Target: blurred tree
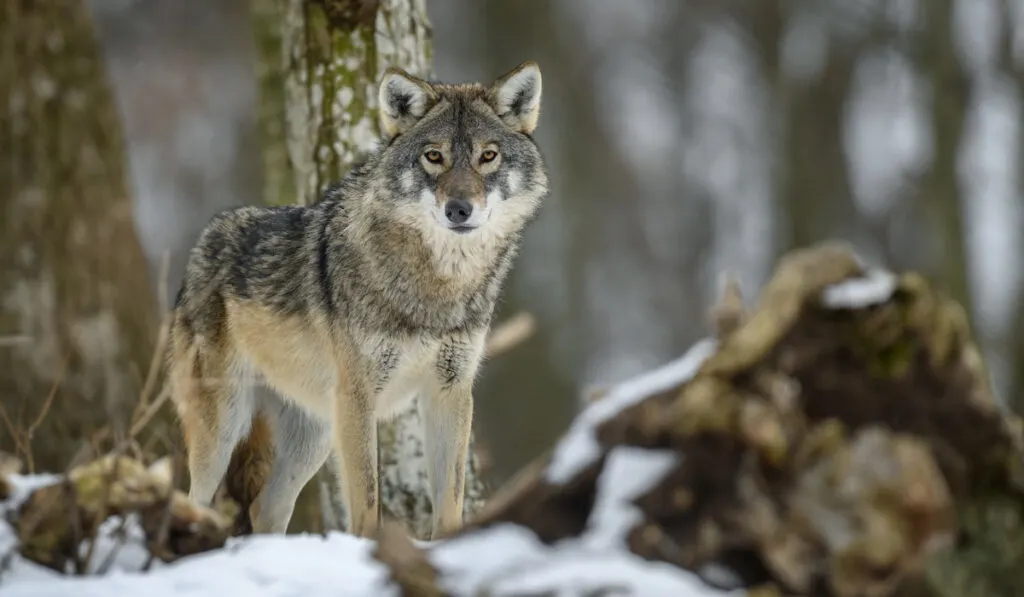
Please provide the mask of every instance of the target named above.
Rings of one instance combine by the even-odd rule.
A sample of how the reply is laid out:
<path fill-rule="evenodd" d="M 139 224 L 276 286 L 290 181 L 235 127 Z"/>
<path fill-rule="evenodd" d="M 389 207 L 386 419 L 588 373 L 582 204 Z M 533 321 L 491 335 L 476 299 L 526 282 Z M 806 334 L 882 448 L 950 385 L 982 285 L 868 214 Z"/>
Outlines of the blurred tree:
<path fill-rule="evenodd" d="M 377 91 L 382 71 L 393 64 L 421 77 L 432 77 L 430 31 L 425 0 L 290 0 L 283 2 L 256 0 L 253 4 L 254 27 L 260 55 L 261 120 L 267 185 L 266 197 L 270 203 L 296 202 L 307 204 L 316 202 L 327 185 L 342 178 L 357 156 L 373 148 L 378 140 Z M 414 532 L 423 536 L 429 527 L 431 505 L 427 494 L 421 423 L 415 409 L 380 429 L 381 502 L 385 513 L 411 525 Z M 323 499 L 318 513 L 316 495 L 325 496 L 326 484 L 337 482 L 328 464 L 300 497 L 291 529 L 339 528 L 338 513 Z M 466 511 L 468 515 L 482 504 L 483 487 L 477 474 L 478 462 L 474 452 L 469 460 L 466 481 Z"/>
<path fill-rule="evenodd" d="M 853 72 L 861 53 L 863 35 L 853 40 L 828 40 L 824 60 L 819 69 L 798 78 L 787 72 L 782 57 L 783 43 L 792 15 L 802 10 L 828 10 L 801 2 L 767 0 L 740 3 L 734 14 L 749 35 L 756 52 L 768 91 L 770 121 L 780 123 L 776 133 L 778 152 L 770 157 L 777 170 L 776 192 L 782 213 L 780 251 L 809 244 L 833 236 L 850 237 L 861 223 L 853 197 L 843 139 L 844 114 L 852 83 Z M 827 27 L 827 19 L 817 26 Z"/>
<path fill-rule="evenodd" d="M 1011 372 L 1010 391 L 1008 398 L 1009 406 L 1017 413 L 1024 416 L 1024 292 L 1018 291 L 1016 305 L 1016 310 L 1009 334 L 1009 346 L 1005 355 Z"/>
<path fill-rule="evenodd" d="M 166 257 L 169 283 L 161 300 L 173 300 L 179 288 L 191 247 L 213 214 L 232 206 L 258 202 L 264 185 L 260 173 L 260 145 L 257 141 L 254 42 L 248 17 L 250 0 L 175 0 L 171 2 L 108 2 L 104 0 L 85 0 L 91 9 L 96 35 L 103 49 L 107 73 L 119 108 L 134 197 L 137 232 L 149 260 L 152 280 L 161 275 L 162 262 Z"/>
<path fill-rule="evenodd" d="M 0 449 L 11 451 L 31 437 L 35 469 L 61 471 L 89 434 L 99 427 L 124 421 L 130 405 L 136 401 L 151 359 L 157 320 L 147 264 L 136 235 L 126 177 L 125 154 L 117 115 L 89 17 L 82 0 L 55 0 L 51 2 L 5 2 L 0 10 L 0 208 L 0 399 Z"/>
<path fill-rule="evenodd" d="M 971 82 L 958 53 L 954 35 L 955 0 L 931 0 L 921 6 L 924 11 L 924 26 L 918 29 L 913 49 L 918 68 L 929 84 L 931 95 L 931 123 L 933 140 L 932 161 L 930 167 L 921 180 L 916 201 L 918 210 L 925 215 L 932 238 L 937 239 L 938 258 L 936 262 L 922 264 L 926 270 L 943 283 L 954 298 L 962 304 L 969 315 L 973 314 L 969 280 L 961 198 L 963 193 L 958 165 L 971 91 Z"/>
<path fill-rule="evenodd" d="M 549 446 L 567 426 L 577 405 L 565 400 L 552 400 L 551 396 L 570 396 L 574 389 L 570 371 L 560 369 L 551 349 L 556 345 L 556 332 L 563 319 L 541 313 L 538 329 L 523 348 L 498 360 L 486 362 L 477 391 L 487 402 L 478 409 L 480 422 L 493 455 L 495 483 L 503 481 Z M 541 119 L 537 134 L 542 150 L 555 144 L 555 151 L 573 157 L 569 146 L 590 150 L 594 127 L 568 125 L 560 118 L 566 111 L 557 104 L 561 82 L 553 85 L 546 82 L 560 80 L 572 67 L 566 62 L 573 57 L 557 48 L 568 34 L 554 30 L 559 24 L 553 3 L 538 3 L 526 12 L 514 3 L 486 2 L 475 5 L 475 0 L 463 0 L 452 13 L 478 12 L 478 21 L 468 23 L 475 37 L 464 43 L 469 68 L 492 75 L 503 72 L 526 59 L 537 60 L 543 72 L 545 85 Z M 537 303 L 535 293 L 523 292 L 523 270 L 536 257 L 535 268 L 556 267 L 560 277 L 564 272 L 578 280 L 582 275 L 584 262 L 578 259 L 570 263 L 560 263 L 550 251 L 536 251 L 539 220 L 527 230 L 522 249 L 506 283 L 506 291 L 499 307 L 501 313 L 512 314 Z M 585 177 L 565 177 L 561 171 L 551 171 L 552 185 L 559 188 L 559 198 L 546 203 L 539 218 L 551 217 L 550 211 L 558 210 L 568 215 L 561 218 L 574 227 L 574 232 L 548 231 L 563 236 L 566 244 L 583 242 L 575 233 L 576 222 L 572 219 L 581 206 L 573 198 L 586 195 L 564 192 L 563 183 L 584 181 Z M 466 27 L 465 20 L 446 24 L 449 30 Z M 567 285 L 570 292 L 579 292 L 582 280 Z M 576 130 L 575 135 L 550 134 L 554 130 Z M 572 319 L 583 317 L 579 309 L 565 314 Z M 573 344 L 586 345 L 580 340 L 573 332 Z M 581 94 L 581 103 L 591 94 Z M 553 141 L 545 145 L 541 136 Z M 531 48 L 524 54 L 524 46 Z"/>
<path fill-rule="evenodd" d="M 999 3 L 1002 18 L 998 44 L 998 65 L 1002 74 L 1008 77 L 1016 92 L 1018 116 L 1018 130 L 1024 127 L 1024 59 L 1019 54 L 1019 46 L 1016 42 L 1018 29 L 1024 27 L 1017 18 L 1019 7 L 1013 0 L 1004 0 Z M 1012 323 L 1006 335 L 1002 348 L 1008 367 L 1011 372 L 1008 399 L 1009 405 L 1019 414 L 1024 415 L 1024 283 L 1017 287 L 1016 307 Z M 1016 157 L 1018 166 L 1015 177 L 1017 198 L 1019 202 L 1017 212 L 1018 226 L 1024 227 L 1024 207 L 1020 202 L 1020 198 L 1024 198 L 1024 140 L 1017 138 Z"/>

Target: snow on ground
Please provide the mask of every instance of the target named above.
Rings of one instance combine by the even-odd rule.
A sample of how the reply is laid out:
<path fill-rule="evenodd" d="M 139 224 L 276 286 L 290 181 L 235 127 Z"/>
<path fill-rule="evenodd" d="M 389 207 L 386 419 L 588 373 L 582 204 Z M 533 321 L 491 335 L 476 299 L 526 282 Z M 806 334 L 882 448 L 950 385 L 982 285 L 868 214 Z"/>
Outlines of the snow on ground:
<path fill-rule="evenodd" d="M 292 595 L 307 597 L 362 597 L 398 595 L 397 588 L 388 585 L 386 568 L 370 558 L 371 542 L 335 532 L 326 538 L 318 535 L 252 537 L 232 544 L 224 549 L 180 560 L 145 573 L 116 570 L 101 576 L 27 576 L 23 572 L 32 565 L 23 561 L 0 578 L 0 594 L 4 597 L 63 597 L 69 595 L 80 597 L 133 597 L 140 594 L 149 597 L 224 597 L 235 593 L 252 597 Z"/>
<path fill-rule="evenodd" d="M 588 521 L 588 528 L 582 539 L 588 547 L 612 549 L 624 547 L 626 538 L 631 530 L 643 522 L 643 513 L 633 505 L 634 500 L 641 497 L 659 483 L 671 469 L 679 463 L 679 455 L 669 450 L 650 450 L 620 445 L 610 451 L 597 485 L 595 502 Z"/>
<path fill-rule="evenodd" d="M 572 597 L 596 594 L 598 589 L 612 589 L 611 594 L 659 597 L 737 597 L 743 593 L 721 591 L 704 585 L 697 577 L 664 563 L 648 562 L 624 550 L 590 549 L 577 539 L 567 539 L 550 546 L 542 544 L 531 531 L 512 524 L 502 524 L 438 544 L 431 554 L 432 563 L 449 572 L 442 578 L 442 588 L 458 595 L 477 595 L 484 587 L 490 597 L 518 597 L 538 595 L 554 595 Z"/>
<path fill-rule="evenodd" d="M 693 377 L 707 358 L 712 355 L 718 343 L 713 338 L 705 338 L 694 345 L 683 356 L 656 369 L 617 385 L 605 396 L 590 405 L 575 419 L 566 435 L 558 442 L 546 472 L 547 481 L 554 484 L 563 484 L 600 457 L 600 449 L 595 436 L 596 427 L 628 408 L 653 395 L 684 383 Z"/>
<path fill-rule="evenodd" d="M 474 595 L 484 589 L 492 596 L 552 595 L 567 596 L 594 594 L 598 588 L 613 589 L 614 594 L 689 597 L 724 597 L 736 594 L 711 588 L 696 576 L 664 563 L 646 561 L 628 551 L 625 541 L 630 531 L 643 521 L 643 514 L 632 502 L 653 488 L 678 462 L 678 454 L 663 450 L 652 451 L 633 447 L 615 447 L 609 454 L 597 483 L 595 504 L 581 536 L 562 539 L 551 545 L 544 545 L 531 530 L 509 523 L 492 526 L 477 532 L 436 544 L 429 553 L 432 563 L 444 572 L 442 587 L 458 595 Z"/>
<path fill-rule="evenodd" d="M 325 538 L 319 535 L 251 537 L 231 542 L 225 549 L 188 558 L 169 564 L 155 563 L 149 572 L 141 572 L 148 559 L 141 530 L 131 519 L 122 525 L 120 519 L 113 517 L 104 523 L 88 569 L 93 574 L 110 558 L 106 573 L 101 576 L 82 576 L 62 575 L 17 556 L 15 533 L 6 520 L 0 520 L 0 597 L 38 597 L 74 595 L 78 597 L 110 597 L 144 595 L 151 597 L 223 597 L 237 592 L 251 597 L 287 595 L 353 597 L 398 595 L 397 589 L 387 586 L 387 569 L 369 556 L 373 543 L 337 532 Z M 0 514 L 5 515 L 24 500 L 32 490 L 60 481 L 58 475 L 13 476 L 15 492 L 11 499 L 0 505 Z"/>
<path fill-rule="evenodd" d="M 372 558 L 373 542 L 344 534 L 272 536 L 256 536 L 232 541 L 225 549 L 154 566 L 149 572 L 139 572 L 147 557 L 128 523 L 129 546 L 118 546 L 114 565 L 104 575 L 84 576 L 60 575 L 16 556 L 13 529 L 0 521 L 0 597 L 136 597 L 223 597 L 232 593 L 254 597 L 287 596 L 318 597 L 384 597 L 400 595 L 398 588 L 389 583 L 387 568 Z M 441 586 L 455 595 L 470 597 L 485 587 L 493 597 L 549 594 L 569 597 L 588 594 L 598 588 L 615 588 L 616 594 L 658 597 L 727 597 L 735 594 L 706 587 L 696 576 L 666 564 L 646 561 L 622 549 L 622 540 L 640 517 L 630 501 L 658 481 L 675 461 L 675 454 L 646 454 L 640 449 L 624 448 L 613 453 L 599 486 L 601 504 L 583 537 L 566 539 L 553 545 L 543 545 L 532 531 L 507 523 L 444 542 L 429 544 L 429 558 L 442 572 Z M 54 482 L 56 477 L 14 477 L 17 495 L 2 508 L 9 510 L 34 488 Z M 119 542 L 111 530 L 118 521 L 108 522 L 108 535 L 96 551 L 99 561 Z"/>

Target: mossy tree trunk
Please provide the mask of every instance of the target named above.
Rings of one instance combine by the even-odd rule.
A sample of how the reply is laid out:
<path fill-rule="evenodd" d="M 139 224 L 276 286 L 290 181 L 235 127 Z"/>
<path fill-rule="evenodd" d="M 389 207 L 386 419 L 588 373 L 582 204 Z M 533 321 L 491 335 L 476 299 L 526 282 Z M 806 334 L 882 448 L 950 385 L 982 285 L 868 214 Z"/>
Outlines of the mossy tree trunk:
<path fill-rule="evenodd" d="M 261 123 L 266 187 L 265 200 L 270 204 L 315 203 L 326 186 L 342 178 L 358 155 L 373 148 L 379 136 L 377 114 L 377 86 L 384 69 L 395 64 L 420 77 L 432 76 L 430 32 L 425 0 L 256 0 L 253 4 L 254 27 L 260 54 Z M 409 524 L 414 532 L 424 533 L 429 526 L 430 514 L 420 419 L 414 410 L 382 428 L 380 434 L 381 496 L 384 513 Z M 321 474 L 319 484 L 311 484 L 301 497 L 291 529 L 308 530 L 319 527 L 338 528 L 336 517 L 325 504 L 316 514 L 314 496 L 318 489 L 322 497 L 328 475 Z M 466 488 L 466 511 L 469 515 L 481 505 L 483 489 L 477 473 L 476 455 L 470 459 Z"/>
<path fill-rule="evenodd" d="M 0 420 L 0 450 L 14 450 L 33 425 L 31 448 L 36 470 L 62 470 L 92 430 L 110 424 L 116 428 L 136 401 L 151 358 L 157 320 L 147 264 L 135 231 L 131 199 L 128 195 L 124 148 L 117 115 L 85 3 L 81 0 L 55 0 L 48 2 L 6 2 L 0 9 L 0 314 L 0 403 L 6 420 Z"/>

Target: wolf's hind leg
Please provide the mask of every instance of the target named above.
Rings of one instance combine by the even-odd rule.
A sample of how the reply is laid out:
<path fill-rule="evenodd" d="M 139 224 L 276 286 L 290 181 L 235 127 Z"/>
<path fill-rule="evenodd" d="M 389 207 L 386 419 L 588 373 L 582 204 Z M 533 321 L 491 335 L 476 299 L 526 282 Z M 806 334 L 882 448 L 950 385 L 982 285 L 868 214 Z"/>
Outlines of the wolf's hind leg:
<path fill-rule="evenodd" d="M 283 400 L 269 400 L 265 410 L 272 420 L 275 456 L 268 480 L 250 510 L 254 533 L 285 533 L 293 513 L 295 504 L 301 491 L 324 463 L 332 445 L 330 422 L 305 411 L 301 407 Z"/>
<path fill-rule="evenodd" d="M 189 496 L 196 504 L 209 505 L 225 475 L 235 446 L 248 433 L 252 418 L 251 380 L 245 379 L 244 371 L 230 365 L 229 360 L 222 355 L 201 355 L 194 351 L 187 361 L 177 363 L 172 389 L 182 422 L 187 448 L 190 480 Z"/>

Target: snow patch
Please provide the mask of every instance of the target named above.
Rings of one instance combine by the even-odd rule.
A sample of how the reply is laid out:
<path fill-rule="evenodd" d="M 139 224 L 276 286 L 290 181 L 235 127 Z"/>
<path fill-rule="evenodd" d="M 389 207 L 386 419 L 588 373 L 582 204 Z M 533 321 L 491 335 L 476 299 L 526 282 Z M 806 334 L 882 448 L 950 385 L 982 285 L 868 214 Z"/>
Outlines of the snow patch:
<path fill-rule="evenodd" d="M 170 564 L 154 562 L 149 572 L 141 572 L 149 558 L 143 533 L 136 520 L 112 517 L 101 525 L 88 570 L 90 576 L 62 575 L 22 558 L 16 551 L 16 533 L 6 521 L 6 515 L 21 504 L 36 489 L 61 482 L 60 475 L 9 476 L 15 492 L 6 502 L 0 502 L 0 593 L 5 597 L 65 597 L 110 597 L 144 595 L 151 597 L 219 597 L 235 593 L 254 597 L 301 594 L 305 597 L 365 597 L 398 595 L 397 589 L 389 584 L 387 567 L 371 558 L 372 542 L 346 534 L 274 536 L 263 535 L 231 540 L 226 548 L 182 559 Z M 107 573 L 95 574 L 103 566 Z"/>
<path fill-rule="evenodd" d="M 890 272 L 882 270 L 872 270 L 862 277 L 852 278 L 828 287 L 822 292 L 822 302 L 826 307 L 834 309 L 850 309 L 863 308 L 885 302 L 891 298 L 897 286 L 897 277 Z"/>
<path fill-rule="evenodd" d="M 597 496 L 588 521 L 588 528 L 582 539 L 589 548 L 609 548 L 624 547 L 627 534 L 643 521 L 643 513 L 632 503 L 655 486 L 679 461 L 678 454 L 668 450 L 648 450 L 635 447 L 624 446 L 611 449 L 597 483 Z"/>
<path fill-rule="evenodd" d="M 549 545 L 543 544 L 531 530 L 508 523 L 486 528 L 439 544 L 428 554 L 434 566 L 445 571 L 441 584 L 443 589 L 454 595 L 471 595 L 486 594 L 494 597 L 532 595 L 578 596 L 600 594 L 610 589 L 614 595 L 656 597 L 737 597 L 743 593 L 722 591 L 708 586 L 695 575 L 663 563 L 647 561 L 625 550 L 593 550 L 576 539 L 568 539 Z"/>
<path fill-rule="evenodd" d="M 555 484 L 565 483 L 600 456 L 600 449 L 595 436 L 596 427 L 628 408 L 655 394 L 669 389 L 690 380 L 717 347 L 717 342 L 710 337 L 698 342 L 680 358 L 654 370 L 622 383 L 613 388 L 605 397 L 590 405 L 576 417 L 567 433 L 558 443 L 546 471 L 546 481 Z"/>
<path fill-rule="evenodd" d="M 495 597 L 533 595 L 557 595 L 563 597 L 578 597 L 608 594 L 626 596 L 661 597 L 738 597 L 745 593 L 738 591 L 723 591 L 707 586 L 698 577 L 683 572 L 667 564 L 647 561 L 629 553 L 612 552 L 597 554 L 580 551 L 554 553 L 527 573 L 501 579 L 490 586 L 488 594 Z"/>
<path fill-rule="evenodd" d="M 112 518 L 103 524 L 88 576 L 61 575 L 18 556 L 14 531 L 0 518 L 0 592 L 6 597 L 115 597 L 141 595 L 152 597 L 219 597 L 235 593 L 254 597 L 296 595 L 307 597 L 386 597 L 399 595 L 399 588 L 390 582 L 388 567 L 373 559 L 374 542 L 337 532 L 326 535 L 260 535 L 233 539 L 222 549 L 182 559 L 169 564 L 154 563 L 149 572 L 141 572 L 149 557 L 137 521 Z M 483 594 L 505 597 L 539 594 L 582 596 L 610 590 L 617 595 L 681 597 L 739 597 L 742 592 L 729 592 L 706 585 L 698 575 L 661 562 L 649 562 L 629 552 L 622 540 L 643 516 L 631 502 L 655 485 L 678 461 L 678 456 L 668 451 L 620 447 L 611 451 L 597 487 L 598 495 L 584 534 L 546 545 L 528 528 L 506 523 L 444 541 L 416 541 L 440 573 L 439 584 L 450 594 L 460 597 Z M 14 496 L 0 505 L 0 516 L 20 504 L 35 489 L 60 482 L 60 475 L 13 476 Z M 110 561 L 103 574 L 94 574 L 108 557 Z"/>
<path fill-rule="evenodd" d="M 1 578 L 4 597 L 62 597 L 69 594 L 78 597 L 110 597 L 140 595 L 152 597 L 220 597 L 224 595 L 239 594 L 255 597 L 278 595 L 302 595 L 306 597 L 361 597 L 398 595 L 397 588 L 388 584 L 388 572 L 385 566 L 371 558 L 372 542 L 345 534 L 333 533 L 328 535 L 252 536 L 231 547 L 184 559 L 155 569 L 147 573 L 130 573 L 113 571 L 103 576 L 76 577 L 72 576 L 23 578 L 20 574 Z"/>

